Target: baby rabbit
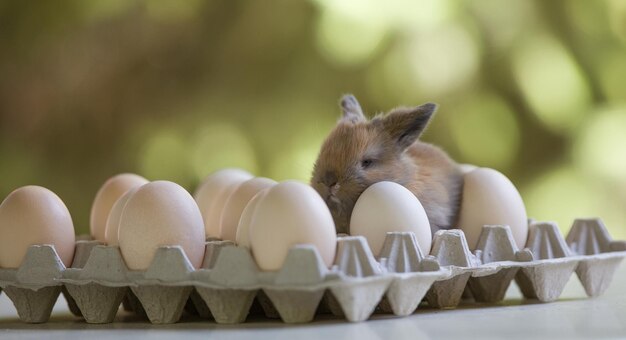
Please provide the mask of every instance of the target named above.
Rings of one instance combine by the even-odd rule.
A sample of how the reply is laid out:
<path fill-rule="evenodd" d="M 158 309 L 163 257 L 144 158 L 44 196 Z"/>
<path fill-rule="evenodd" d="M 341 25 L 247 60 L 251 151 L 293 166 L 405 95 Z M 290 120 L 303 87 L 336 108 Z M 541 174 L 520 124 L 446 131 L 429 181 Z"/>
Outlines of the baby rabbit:
<path fill-rule="evenodd" d="M 379 115 L 368 121 L 355 97 L 351 95 L 345 95 L 340 102 L 343 113 L 336 126 L 324 142 L 314 167 L 311 184 L 325 200 L 331 211 L 338 233 L 349 233 L 349 223 L 352 211 L 357 199 L 366 188 L 379 181 L 392 181 L 402 185 L 411 191 L 420 200 L 428 217 L 433 234 L 438 230 L 452 228 L 456 222 L 463 185 L 463 175 L 458 165 L 439 148 L 418 140 L 438 106 L 432 103 L 410 108 L 397 108 L 384 115 Z"/>

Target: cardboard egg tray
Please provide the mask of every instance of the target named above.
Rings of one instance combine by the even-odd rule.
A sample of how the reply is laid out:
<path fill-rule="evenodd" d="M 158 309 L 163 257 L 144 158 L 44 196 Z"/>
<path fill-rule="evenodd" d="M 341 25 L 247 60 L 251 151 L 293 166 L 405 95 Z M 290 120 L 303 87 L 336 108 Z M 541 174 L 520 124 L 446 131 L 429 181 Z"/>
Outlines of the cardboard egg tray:
<path fill-rule="evenodd" d="M 511 282 L 515 280 L 526 298 L 547 302 L 557 300 L 569 279 L 575 271 L 589 296 L 598 296 L 606 290 L 618 265 L 626 255 L 626 242 L 612 240 L 602 222 L 596 219 L 580 219 L 575 221 L 565 240 L 554 223 L 531 222 L 526 248 L 518 249 L 507 226 L 484 226 L 475 253 L 470 252 L 463 232 L 459 230 L 440 231 L 435 234 L 430 255 L 424 256 L 413 233 L 400 232 L 388 233 L 381 253 L 375 258 L 363 237 L 355 236 L 339 237 L 334 265 L 328 270 L 313 245 L 297 245 L 290 250 L 282 268 L 275 272 L 260 272 L 249 251 L 228 241 L 207 241 L 203 267 L 195 271 L 180 247 L 170 246 L 159 248 L 150 267 L 144 271 L 127 270 L 118 247 L 104 246 L 94 241 L 77 241 L 73 265 L 66 269 L 51 245 L 35 245 L 30 247 L 23 263 L 18 269 L 0 269 L 0 286 L 13 302 L 22 321 L 30 323 L 46 322 L 59 295 L 63 293 L 72 312 L 90 323 L 108 323 L 113 321 L 122 303 L 125 309 L 146 317 L 150 322 L 160 324 L 177 322 L 186 311 L 220 323 L 242 323 L 250 313 L 261 313 L 270 318 L 279 318 L 288 323 L 310 322 L 318 313 L 331 313 L 353 322 L 367 320 L 374 311 L 404 316 L 413 313 L 422 300 L 437 308 L 454 308 L 465 298 L 471 297 L 477 302 L 497 302 L 502 300 Z"/>

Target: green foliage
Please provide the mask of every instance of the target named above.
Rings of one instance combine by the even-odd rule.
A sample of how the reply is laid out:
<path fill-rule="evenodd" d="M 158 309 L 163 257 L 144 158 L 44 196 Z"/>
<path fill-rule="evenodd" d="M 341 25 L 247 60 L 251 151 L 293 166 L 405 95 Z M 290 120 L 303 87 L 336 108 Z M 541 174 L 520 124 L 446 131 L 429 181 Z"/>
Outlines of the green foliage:
<path fill-rule="evenodd" d="M 90 205 L 97 189 L 109 177 L 120 172 L 138 172 L 150 178 L 175 180 L 191 190 L 209 172 L 224 166 L 239 166 L 263 176 L 307 180 L 319 146 L 339 115 L 337 101 L 344 92 L 355 93 L 370 116 L 398 105 L 416 105 L 430 100 L 440 104 L 440 110 L 423 139 L 442 145 L 458 162 L 494 167 L 508 175 L 523 193 L 531 217 L 556 220 L 567 229 L 573 218 L 593 214 L 604 218 L 616 236 L 626 237 L 626 89 L 626 8 L 621 1 L 432 0 L 422 1 L 327 0 L 213 1 L 65 1 L 48 3 L 0 2 L 0 197 L 23 184 L 39 184 L 49 187 L 66 201 L 79 232 L 86 232 Z"/>

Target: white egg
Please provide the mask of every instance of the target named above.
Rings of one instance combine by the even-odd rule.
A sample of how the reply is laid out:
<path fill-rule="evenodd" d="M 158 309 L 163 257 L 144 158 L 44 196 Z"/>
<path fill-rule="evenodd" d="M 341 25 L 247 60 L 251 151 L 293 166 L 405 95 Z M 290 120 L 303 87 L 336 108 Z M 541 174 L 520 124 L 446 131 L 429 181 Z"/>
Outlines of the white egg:
<path fill-rule="evenodd" d="M 156 250 L 161 246 L 176 245 L 181 246 L 192 265 L 196 268 L 200 267 L 203 261 L 205 246 L 205 235 L 202 217 L 196 203 L 190 194 L 178 184 L 166 181 L 157 181 L 142 185 L 129 199 L 121 214 L 119 226 L 119 245 L 121 253 L 128 267 L 133 270 L 146 270 L 152 262 Z"/>
<path fill-rule="evenodd" d="M 194 197 L 199 207 L 204 220 L 205 232 L 208 237 L 212 237 L 219 238 L 221 234 L 221 214 L 228 198 L 237 187 L 237 186 L 253 177 L 250 173 L 240 169 L 223 169 L 208 176 L 202 183 L 195 192 Z"/>
<path fill-rule="evenodd" d="M 266 178 L 259 177 L 248 180 L 238 185 L 231 195 L 228 198 L 223 209 L 221 216 L 221 229 L 220 238 L 223 240 L 228 240 L 235 241 L 237 232 L 238 225 L 244 209 L 250 200 L 259 192 L 276 184 L 276 181 Z"/>
<path fill-rule="evenodd" d="M 527 213 L 521 196 L 515 187 L 507 177 L 495 170 L 487 168 L 479 168 L 464 175 L 463 197 L 460 210 L 458 226 L 465 233 L 469 247 L 473 250 L 477 245 L 480 234 L 484 225 L 506 225 L 510 226 L 513 237 L 517 245 L 520 249 L 525 246 L 528 236 Z"/>
<path fill-rule="evenodd" d="M 93 238 L 101 242 L 105 242 L 105 232 L 107 219 L 114 204 L 118 199 L 131 189 L 142 185 L 149 182 L 148 180 L 138 175 L 129 173 L 123 173 L 110 178 L 102 186 L 97 193 L 93 202 L 90 217 L 90 232 Z"/>
<path fill-rule="evenodd" d="M 252 252 L 257 264 L 262 270 L 271 271 L 280 269 L 290 248 L 298 244 L 310 244 L 315 246 L 325 264 L 330 267 L 334 259 L 336 248 L 336 235 L 334 223 L 330 212 L 324 201 L 314 189 L 308 185 L 294 181 L 286 181 L 271 187 L 258 203 L 253 216 L 249 231 L 249 239 Z"/>
<path fill-rule="evenodd" d="M 350 235 L 359 235 L 365 237 L 374 255 L 378 255 L 382 248 L 387 232 L 414 232 L 422 253 L 429 254 L 432 241 L 432 235 L 428 218 L 422 205 L 413 193 L 401 185 L 393 182 L 384 181 L 373 184 L 364 191 L 358 199 L 352 212 L 350 223 Z"/>
<path fill-rule="evenodd" d="M 72 219 L 66 206 L 56 194 L 45 188 L 38 186 L 26 186 L 17 189 L 10 193 L 0 205 L 0 268 L 18 268 L 22 262 L 29 246 L 34 245 L 48 244 L 53 245 L 59 257 L 65 266 L 70 266 L 73 259 L 75 243 L 75 234 Z"/>
<path fill-rule="evenodd" d="M 266 195 L 270 188 L 266 188 L 257 193 L 248 203 L 244 209 L 241 216 L 238 226 L 235 241 L 238 246 L 242 246 L 248 248 L 250 247 L 249 238 L 249 229 L 254 214 L 258 205 L 262 198 Z"/>
<path fill-rule="evenodd" d="M 478 168 L 478 166 L 471 164 L 459 164 L 459 166 L 461 170 L 462 173 L 465 174 L 470 172 Z"/>

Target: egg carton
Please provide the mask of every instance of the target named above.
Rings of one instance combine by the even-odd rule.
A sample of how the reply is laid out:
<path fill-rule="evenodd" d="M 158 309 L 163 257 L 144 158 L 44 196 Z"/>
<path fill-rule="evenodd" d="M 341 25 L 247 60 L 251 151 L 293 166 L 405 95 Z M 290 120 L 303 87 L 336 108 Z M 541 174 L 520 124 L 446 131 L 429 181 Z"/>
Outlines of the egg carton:
<path fill-rule="evenodd" d="M 81 316 L 89 323 L 108 323 L 113 321 L 121 305 L 157 324 L 175 323 L 187 311 L 219 323 L 243 323 L 250 313 L 261 313 L 270 318 L 279 318 L 288 323 L 310 322 L 318 313 L 331 313 L 353 322 L 366 320 L 375 312 L 405 316 L 414 312 L 423 299 L 436 308 L 455 308 L 465 296 L 479 302 L 497 302 L 502 300 L 509 285 L 515 280 L 525 297 L 547 302 L 557 299 L 571 276 L 575 271 L 589 296 L 599 296 L 608 286 L 617 267 L 626 254 L 626 241 L 613 241 L 600 219 L 576 220 L 565 240 L 554 223 L 534 222 L 530 224 L 528 243 L 524 249 L 518 249 L 507 226 L 484 226 L 475 253 L 470 252 L 463 232 L 459 230 L 438 231 L 434 236 L 431 254 L 423 255 L 413 233 L 401 232 L 388 233 L 381 252 L 376 259 L 362 236 L 338 237 L 336 258 L 330 269 L 326 267 L 316 249 L 310 245 L 298 245 L 291 248 L 281 269 L 274 272 L 264 272 L 259 270 L 248 249 L 235 246 L 232 242 L 215 240 L 207 241 L 203 266 L 195 271 L 180 246 L 159 247 L 150 266 L 145 272 L 127 269 L 118 247 L 100 245 L 94 241 L 77 241 L 73 266 L 65 268 L 51 245 L 31 246 L 19 269 L 0 269 L 0 286 L 14 303 L 20 319 L 26 322 L 46 322 L 58 295 L 64 292 L 73 313 Z"/>

